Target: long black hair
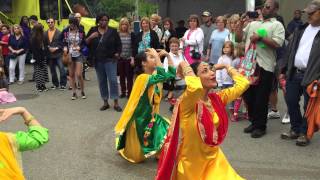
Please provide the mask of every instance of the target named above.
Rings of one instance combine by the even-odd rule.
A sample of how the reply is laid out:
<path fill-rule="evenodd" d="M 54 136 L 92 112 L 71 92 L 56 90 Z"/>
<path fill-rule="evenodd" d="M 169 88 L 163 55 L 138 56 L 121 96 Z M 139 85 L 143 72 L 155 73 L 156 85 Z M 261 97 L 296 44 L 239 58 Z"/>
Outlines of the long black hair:
<path fill-rule="evenodd" d="M 78 28 L 79 30 L 80 24 L 80 23 L 78 19 L 76 18 L 74 13 L 73 13 L 69 15 L 69 24 L 71 25 L 72 24 Z"/>
<path fill-rule="evenodd" d="M 143 73 L 144 71 L 142 64 L 142 62 L 148 61 L 147 60 L 147 56 L 145 52 L 142 52 L 138 53 L 135 57 L 135 71 L 136 75 L 139 75 Z"/>
<path fill-rule="evenodd" d="M 40 48 L 42 47 L 43 43 L 44 35 L 43 26 L 40 24 L 38 24 L 33 27 L 33 31 L 31 39 L 31 43 L 34 45 L 36 45 Z"/>
<path fill-rule="evenodd" d="M 30 27 L 30 24 L 28 16 L 22 16 L 20 20 L 20 24 L 19 22 L 20 26 L 25 26 Z M 23 21 L 24 18 L 27 18 L 28 20 L 28 24 L 25 24 Z"/>
<path fill-rule="evenodd" d="M 109 22 L 110 18 L 109 15 L 108 15 L 105 13 L 99 13 L 96 17 L 96 25 L 98 25 L 100 20 L 104 17 L 107 17 Z"/>
<path fill-rule="evenodd" d="M 198 68 L 201 63 L 202 62 L 197 61 L 193 63 L 189 66 L 192 68 L 192 69 L 195 75 L 197 75 Z"/>

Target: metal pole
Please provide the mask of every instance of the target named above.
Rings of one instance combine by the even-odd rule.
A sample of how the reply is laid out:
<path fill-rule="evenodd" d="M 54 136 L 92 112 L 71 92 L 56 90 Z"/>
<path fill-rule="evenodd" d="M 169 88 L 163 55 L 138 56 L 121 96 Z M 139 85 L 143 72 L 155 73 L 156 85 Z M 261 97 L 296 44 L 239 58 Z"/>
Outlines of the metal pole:
<path fill-rule="evenodd" d="M 255 11 L 255 0 L 246 0 L 246 11 Z"/>
<path fill-rule="evenodd" d="M 135 11 L 136 19 L 134 20 L 139 20 L 139 0 L 135 0 Z"/>

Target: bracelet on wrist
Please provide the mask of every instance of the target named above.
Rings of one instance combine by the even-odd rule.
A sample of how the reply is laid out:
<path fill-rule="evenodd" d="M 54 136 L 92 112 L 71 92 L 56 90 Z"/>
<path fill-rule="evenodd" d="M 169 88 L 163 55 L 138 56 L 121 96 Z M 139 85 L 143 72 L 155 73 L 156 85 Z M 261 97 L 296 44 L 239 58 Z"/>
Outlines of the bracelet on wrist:
<path fill-rule="evenodd" d="M 211 70 L 215 72 L 216 70 L 216 69 L 214 65 L 212 65 Z"/>
<path fill-rule="evenodd" d="M 183 68 L 183 75 L 185 76 L 189 73 L 193 71 L 191 67 L 189 66 L 187 66 Z"/>
<path fill-rule="evenodd" d="M 25 120 L 25 125 L 29 126 L 30 122 L 36 119 L 35 118 L 35 117 L 31 115 Z"/>
<path fill-rule="evenodd" d="M 231 66 L 230 65 L 227 69 L 229 75 L 230 73 L 234 68 Z"/>

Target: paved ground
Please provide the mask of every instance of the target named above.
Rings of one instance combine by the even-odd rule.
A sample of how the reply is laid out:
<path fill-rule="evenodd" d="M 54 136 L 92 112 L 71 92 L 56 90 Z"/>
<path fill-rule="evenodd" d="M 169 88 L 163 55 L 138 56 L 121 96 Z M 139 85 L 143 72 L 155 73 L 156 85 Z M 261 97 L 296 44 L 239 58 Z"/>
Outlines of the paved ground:
<path fill-rule="evenodd" d="M 93 80 L 86 83 L 86 91 L 88 99 L 84 100 L 80 99 L 74 101 L 70 101 L 71 91 L 50 90 L 44 93 L 36 93 L 33 83 L 26 83 L 22 86 L 14 85 L 10 88 L 16 95 L 19 101 L 13 104 L 0 107 L 25 106 L 50 130 L 50 142 L 41 149 L 23 154 L 23 161 L 25 174 L 28 180 L 111 180 L 130 179 L 134 180 L 153 179 L 157 165 L 155 160 L 151 159 L 141 164 L 130 164 L 116 154 L 113 129 L 120 115 L 111 109 L 101 113 L 98 109 L 101 105 L 98 88 L 94 71 L 90 69 L 88 76 Z M 242 133 L 243 128 L 247 126 L 249 122 L 243 121 L 231 124 L 227 138 L 222 147 L 224 152 L 232 165 L 240 175 L 250 180 L 316 180 L 320 178 L 320 152 L 320 134 L 316 135 L 308 147 L 297 147 L 294 142 L 280 140 L 279 133 L 288 129 L 289 125 L 282 125 L 279 120 L 270 120 L 268 126 L 268 134 L 261 139 L 252 139 L 246 134 Z M 1 125 L 0 129 L 6 131 L 26 130 L 21 118 L 16 118 Z M 171 116 L 164 101 L 161 111 L 166 117 Z M 279 109 L 283 112 L 283 104 L 281 100 Z M 125 104 L 127 100 L 121 100 L 121 105 Z M 31 77 L 29 72 L 27 79 Z M 27 71 L 30 72 L 30 66 Z"/>

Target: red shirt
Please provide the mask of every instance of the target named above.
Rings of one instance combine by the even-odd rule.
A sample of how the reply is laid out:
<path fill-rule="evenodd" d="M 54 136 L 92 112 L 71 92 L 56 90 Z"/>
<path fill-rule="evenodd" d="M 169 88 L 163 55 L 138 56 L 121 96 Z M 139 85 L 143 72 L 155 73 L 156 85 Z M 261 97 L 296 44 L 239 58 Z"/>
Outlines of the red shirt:
<path fill-rule="evenodd" d="M 6 34 L 8 35 L 3 35 L 1 39 L 1 41 L 6 43 L 6 45 L 2 44 L 1 43 L 2 49 L 2 54 L 3 56 L 7 56 L 9 54 L 9 50 L 8 45 L 10 34 Z"/>

